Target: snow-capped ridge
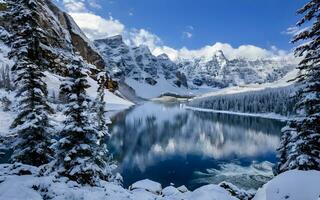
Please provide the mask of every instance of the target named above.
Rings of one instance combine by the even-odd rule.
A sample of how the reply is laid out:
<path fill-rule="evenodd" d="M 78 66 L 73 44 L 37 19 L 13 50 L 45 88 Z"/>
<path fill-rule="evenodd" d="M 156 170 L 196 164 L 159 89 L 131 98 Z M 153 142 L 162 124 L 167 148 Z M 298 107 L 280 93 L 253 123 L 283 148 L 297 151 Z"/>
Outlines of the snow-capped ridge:
<path fill-rule="evenodd" d="M 179 58 L 174 61 L 170 60 L 169 56 L 163 53 L 155 57 L 146 45 L 132 46 L 125 44 L 122 37 L 119 35 L 117 36 L 94 41 L 97 47 L 110 67 L 113 76 L 132 85 L 133 89 L 140 90 L 134 87 L 142 84 L 151 85 L 150 89 L 158 91 L 158 96 L 162 93 L 171 92 L 189 94 L 196 90 L 203 88 L 223 88 L 231 86 L 237 86 L 246 84 L 267 83 L 276 81 L 280 79 L 297 66 L 295 60 L 284 59 L 260 58 L 255 60 L 251 60 L 244 58 L 228 59 L 222 50 L 218 50 L 214 52 L 209 56 L 204 56 L 189 58 Z M 160 86 L 164 80 L 166 87 Z M 150 96 L 155 97 L 157 96 L 146 94 L 144 97 Z M 144 91 L 144 93 L 148 93 L 151 91 Z"/>

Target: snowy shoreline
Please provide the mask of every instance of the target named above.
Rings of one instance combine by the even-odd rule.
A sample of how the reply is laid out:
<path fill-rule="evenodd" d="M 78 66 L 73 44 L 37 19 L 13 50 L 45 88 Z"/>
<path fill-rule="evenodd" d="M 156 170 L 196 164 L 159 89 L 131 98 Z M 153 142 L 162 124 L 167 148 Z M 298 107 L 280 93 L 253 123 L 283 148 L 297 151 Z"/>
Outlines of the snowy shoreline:
<path fill-rule="evenodd" d="M 141 180 L 133 183 L 128 190 L 115 182 L 109 182 L 101 181 L 99 186 L 80 185 L 63 177 L 58 177 L 53 174 L 42 176 L 38 176 L 40 168 L 32 166 L 16 163 L 14 164 L 0 164 L 0 199 L 8 199 L 21 200 L 25 199 L 40 200 L 46 199 L 59 200 L 79 199 L 96 200 L 110 199 L 115 200 L 179 200 L 183 199 L 188 200 L 243 200 L 247 199 L 260 200 L 267 200 L 282 199 L 295 200 L 299 199 L 308 200 L 314 200 L 320 196 L 319 190 L 320 172 L 315 170 L 305 171 L 293 170 L 285 172 L 277 176 L 258 189 L 256 193 L 250 192 L 240 189 L 229 183 L 223 182 L 219 185 L 211 184 L 205 185 L 190 192 L 185 186 L 177 187 L 172 186 L 162 187 L 161 184 L 148 179 Z"/>
<path fill-rule="evenodd" d="M 269 119 L 273 119 L 283 121 L 287 121 L 291 119 L 292 118 L 288 117 L 273 113 L 247 113 L 237 112 L 221 110 L 218 110 L 203 108 L 188 106 L 186 106 L 183 108 L 195 111 L 208 112 L 218 113 L 234 115 L 244 116 L 253 117 L 257 117 Z"/>

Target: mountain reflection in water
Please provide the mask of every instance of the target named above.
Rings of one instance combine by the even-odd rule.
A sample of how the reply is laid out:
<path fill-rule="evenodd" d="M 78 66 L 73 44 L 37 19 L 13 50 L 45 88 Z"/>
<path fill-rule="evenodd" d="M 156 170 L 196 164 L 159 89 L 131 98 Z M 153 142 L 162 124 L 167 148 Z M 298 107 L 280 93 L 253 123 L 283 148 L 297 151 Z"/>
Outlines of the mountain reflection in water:
<path fill-rule="evenodd" d="M 272 165 L 275 161 L 275 152 L 280 140 L 280 131 L 284 123 L 276 120 L 267 119 L 206 112 L 187 110 L 180 104 L 166 104 L 149 102 L 118 114 L 112 119 L 113 125 L 109 128 L 112 135 L 109 142 L 109 146 L 119 164 L 119 170 L 124 178 L 124 185 L 127 186 L 138 180 L 147 178 L 160 182 L 164 186 L 174 183 L 177 186 L 184 184 L 191 188 L 211 182 L 216 183 L 215 179 L 217 171 L 224 171 L 229 168 L 222 167 L 228 164 L 238 165 L 242 169 L 250 168 L 254 163 L 265 163 L 266 161 Z M 241 187 L 256 187 L 264 182 L 256 184 L 235 184 Z M 266 167 L 267 173 L 263 170 L 264 176 L 267 174 L 271 176 L 271 167 Z M 207 173 L 211 171 L 216 173 Z M 241 173 L 242 176 L 247 173 Z"/>

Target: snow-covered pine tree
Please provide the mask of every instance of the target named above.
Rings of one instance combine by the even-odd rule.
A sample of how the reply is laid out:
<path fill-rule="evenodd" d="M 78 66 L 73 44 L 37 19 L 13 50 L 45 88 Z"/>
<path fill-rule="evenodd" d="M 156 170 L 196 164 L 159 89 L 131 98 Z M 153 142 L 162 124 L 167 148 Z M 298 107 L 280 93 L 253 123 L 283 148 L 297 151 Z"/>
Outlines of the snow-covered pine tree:
<path fill-rule="evenodd" d="M 104 72 L 100 72 L 97 76 L 98 87 L 97 92 L 97 96 L 94 103 L 94 113 L 95 117 L 94 117 L 96 125 L 96 128 L 99 132 L 99 137 L 97 141 L 98 147 L 95 153 L 96 153 L 96 157 L 103 165 L 105 169 L 105 174 L 108 179 L 109 179 L 113 178 L 112 171 L 111 167 L 112 157 L 109 153 L 106 143 L 110 136 L 109 134 L 105 116 L 106 110 L 105 111 L 106 106 L 105 99 L 105 89 L 107 82 L 108 75 Z"/>
<path fill-rule="evenodd" d="M 83 61 L 80 57 L 76 57 L 72 63 L 67 66 L 68 70 L 68 76 L 61 85 L 61 91 L 66 95 L 67 99 L 66 109 L 64 113 L 66 116 L 64 123 L 65 126 L 60 135 L 60 139 L 57 146 L 57 159 L 54 166 L 60 175 L 64 176 L 81 184 L 98 185 L 100 180 L 108 180 L 110 177 L 110 173 L 108 173 L 108 166 L 106 160 L 105 153 L 107 153 L 104 148 L 101 147 L 100 139 L 103 134 L 96 128 L 95 124 L 91 123 L 90 116 L 90 111 L 89 107 L 90 101 L 86 93 L 86 89 L 90 87 L 87 81 L 87 74 L 84 67 Z"/>
<path fill-rule="evenodd" d="M 294 43 L 302 41 L 306 41 L 295 49 L 295 55 L 303 58 L 299 64 L 300 74 L 297 79 L 301 86 L 301 88 L 297 93 L 298 101 L 295 108 L 301 112 L 301 117 L 291 121 L 283 130 L 283 134 L 281 144 L 278 150 L 280 160 L 276 167 L 276 173 L 280 173 L 291 169 L 308 170 L 320 170 L 320 62 L 320 10 L 320 0 L 311 0 L 296 12 L 301 15 L 302 13 L 303 17 L 297 24 L 298 27 L 306 26 L 294 36 L 293 41 Z"/>
<path fill-rule="evenodd" d="M 97 92 L 97 96 L 95 100 L 95 103 L 94 108 L 96 117 L 97 129 L 103 134 L 100 136 L 105 137 L 109 137 L 108 128 L 106 123 L 105 112 L 106 114 L 105 108 L 106 104 L 104 99 L 105 97 L 105 89 L 107 78 L 107 76 L 105 72 L 100 72 L 97 76 L 98 87 Z"/>
<path fill-rule="evenodd" d="M 51 128 L 48 115 L 53 112 L 47 102 L 47 86 L 43 79 L 44 75 L 42 71 L 43 64 L 41 60 L 41 51 L 39 50 L 41 43 L 39 39 L 43 36 L 41 30 L 39 30 L 33 20 L 34 13 L 32 9 L 33 5 L 33 1 L 22 1 L 14 7 L 13 16 L 15 21 L 23 21 L 19 26 L 20 31 L 16 34 L 12 36 L 13 44 L 13 50 L 9 54 L 17 60 L 12 69 L 12 70 L 16 78 L 14 81 L 18 88 L 17 91 L 17 96 L 19 99 L 19 112 L 12 125 L 12 127 L 18 136 L 17 143 L 12 158 L 13 161 L 21 162 L 27 164 L 38 166 L 48 163 L 52 159 L 51 140 Z"/>

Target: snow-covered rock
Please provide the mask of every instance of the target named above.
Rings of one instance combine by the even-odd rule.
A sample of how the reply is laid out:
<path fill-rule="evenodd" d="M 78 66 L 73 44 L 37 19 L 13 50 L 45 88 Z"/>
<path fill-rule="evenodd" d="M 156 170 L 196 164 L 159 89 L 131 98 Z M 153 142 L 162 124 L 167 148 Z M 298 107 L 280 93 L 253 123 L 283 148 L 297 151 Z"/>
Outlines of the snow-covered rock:
<path fill-rule="evenodd" d="M 183 193 L 188 192 L 189 191 L 185 185 L 183 185 L 177 188 L 178 190 L 179 191 Z"/>
<path fill-rule="evenodd" d="M 240 189 L 236 186 L 231 183 L 223 181 L 218 185 L 228 191 L 231 195 L 238 198 L 242 200 L 249 200 L 253 198 L 255 193 L 251 191 L 246 191 L 242 189 Z"/>
<path fill-rule="evenodd" d="M 164 197 L 167 197 L 179 194 L 180 192 L 178 189 L 172 186 L 169 186 L 165 187 L 162 191 L 162 193 Z"/>
<path fill-rule="evenodd" d="M 143 179 L 145 180 L 141 180 L 134 183 L 130 186 L 130 190 L 142 189 L 150 192 L 156 194 L 161 194 L 162 188 L 161 184 L 148 179 Z"/>
<path fill-rule="evenodd" d="M 211 185 L 206 185 L 199 188 L 190 193 L 186 193 L 186 199 L 195 200 L 235 200 L 238 198 L 232 197 L 231 197 L 227 191 L 220 187 L 216 185 L 210 184 Z"/>
<path fill-rule="evenodd" d="M 312 171 L 307 171 L 291 170 L 293 171 L 288 171 L 281 174 L 275 177 L 264 185 L 263 187 L 259 189 L 253 199 L 256 200 L 275 200 L 279 199 L 294 200 L 318 200 L 320 197 L 320 171 L 310 170 Z"/>

